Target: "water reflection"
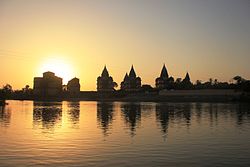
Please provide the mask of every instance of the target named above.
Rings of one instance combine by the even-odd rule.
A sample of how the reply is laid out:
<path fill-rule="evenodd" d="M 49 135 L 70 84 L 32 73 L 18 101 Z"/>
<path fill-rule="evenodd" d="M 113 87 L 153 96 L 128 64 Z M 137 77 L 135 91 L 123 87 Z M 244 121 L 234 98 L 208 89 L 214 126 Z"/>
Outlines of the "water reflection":
<path fill-rule="evenodd" d="M 131 136 L 133 137 L 136 133 L 135 131 L 138 126 L 137 124 L 140 123 L 141 117 L 141 108 L 140 103 L 122 103 L 121 105 L 121 109 L 123 117 L 127 126 L 129 127 Z"/>
<path fill-rule="evenodd" d="M 184 117 L 186 121 L 186 125 L 189 126 L 190 126 L 191 122 L 191 110 L 193 106 L 193 104 L 191 103 L 184 103 L 183 106 L 182 110 L 183 114 Z"/>
<path fill-rule="evenodd" d="M 0 106 L 0 125 L 6 127 L 10 125 L 11 116 L 11 112 L 8 108 L 4 106 Z"/>
<path fill-rule="evenodd" d="M 103 133 L 105 136 L 109 134 L 108 131 L 111 127 L 113 119 L 113 111 L 114 113 L 113 106 L 114 106 L 112 102 L 108 103 L 110 102 L 98 102 L 97 105 L 97 119 L 99 126 L 103 131 Z"/>
<path fill-rule="evenodd" d="M 250 109 L 248 104 L 238 104 L 236 111 L 237 111 L 237 124 L 240 125 L 244 123 L 244 122 L 249 120 L 250 118 Z"/>
<path fill-rule="evenodd" d="M 167 137 L 169 122 L 169 115 L 174 112 L 173 108 L 171 111 L 171 107 L 168 106 L 170 105 L 163 105 L 157 104 L 156 107 L 156 119 L 158 123 L 160 123 L 162 134 L 164 139 L 168 138 Z"/>
<path fill-rule="evenodd" d="M 67 110 L 68 118 L 72 125 L 72 128 L 79 128 L 79 124 L 80 112 L 80 103 L 78 102 L 67 102 Z"/>
<path fill-rule="evenodd" d="M 219 116 L 223 116 L 225 119 L 230 117 L 236 119 L 236 124 L 239 125 L 243 124 L 245 122 L 243 121 L 248 121 L 250 117 L 250 109 L 249 104 L 244 103 L 232 104 L 214 104 L 212 103 L 205 107 L 204 108 L 205 111 L 209 111 L 210 119 L 210 123 L 216 123 L 216 126 L 219 121 Z"/>
<path fill-rule="evenodd" d="M 60 124 L 61 124 L 62 110 L 62 103 L 60 102 L 34 102 L 33 105 L 33 124 L 36 126 L 42 126 L 42 128 L 47 129 L 52 129 Z"/>
<path fill-rule="evenodd" d="M 250 148 L 250 104 L 228 103 L 128 103 L 121 102 L 109 103 L 87 102 L 64 102 L 60 103 L 36 102 L 8 101 L 9 105 L 4 109 L 0 107 L 0 166 L 103 166 L 128 166 L 128 161 L 130 166 L 163 166 L 167 164 L 171 166 L 219 166 L 250 166 L 249 160 Z M 167 142 L 163 142 L 162 139 L 167 139 Z M 75 127 L 79 129 L 72 129 Z"/>
<path fill-rule="evenodd" d="M 159 103 L 157 104 L 156 105 L 155 111 L 156 115 L 156 121 L 158 125 L 160 125 L 163 138 L 165 139 L 163 140 L 167 139 L 169 125 L 171 123 L 179 125 L 184 125 L 188 128 L 191 124 L 191 110 L 193 106 L 191 103 L 180 103 L 182 104 L 174 103 Z"/>
<path fill-rule="evenodd" d="M 150 116 L 151 118 L 153 113 L 154 115 L 155 109 L 155 103 L 147 102 L 143 102 L 140 104 L 142 116 L 141 114 L 142 121 L 143 119 L 147 119 L 149 118 L 150 120 Z"/>
<path fill-rule="evenodd" d="M 195 104 L 195 110 L 196 110 L 195 114 L 196 118 L 196 121 L 199 125 L 201 123 L 202 113 L 202 111 L 203 107 L 201 106 L 203 106 L 202 103 L 198 103 L 200 102 L 196 103 Z"/>
<path fill-rule="evenodd" d="M 179 123 L 184 124 L 188 127 L 190 126 L 191 122 L 191 110 L 193 106 L 193 104 L 191 103 L 184 103 L 178 104 L 178 103 L 176 104 L 172 104 L 172 106 L 174 109 L 174 119 L 179 121 Z"/>
<path fill-rule="evenodd" d="M 196 103 L 195 106 L 194 114 L 196 115 L 197 122 L 200 123 L 201 123 L 202 117 L 205 118 L 209 118 L 209 121 L 210 127 L 217 126 L 219 122 L 220 118 L 218 117 L 222 117 L 225 119 L 230 119 L 238 125 L 244 124 L 244 121 L 248 121 L 250 118 L 250 108 L 249 104 L 243 103 L 234 104 L 232 103 L 225 104 L 217 103 Z"/>

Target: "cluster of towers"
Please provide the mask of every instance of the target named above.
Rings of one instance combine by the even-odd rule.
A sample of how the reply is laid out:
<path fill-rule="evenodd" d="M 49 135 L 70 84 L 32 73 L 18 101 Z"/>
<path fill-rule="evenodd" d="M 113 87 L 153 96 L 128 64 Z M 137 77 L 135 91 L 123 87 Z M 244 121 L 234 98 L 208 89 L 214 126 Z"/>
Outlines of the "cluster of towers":
<path fill-rule="evenodd" d="M 136 76 L 135 69 L 134 71 L 133 64 L 129 73 L 129 76 L 126 72 L 124 79 L 121 83 L 121 90 L 129 91 L 133 91 L 137 90 L 141 88 L 141 78 Z"/>
<path fill-rule="evenodd" d="M 124 79 L 121 83 L 121 90 L 130 91 L 136 91 L 140 89 L 141 87 L 141 78 L 136 76 L 136 74 L 133 66 L 132 66 L 130 71 L 128 75 L 126 72 Z M 101 77 L 100 75 L 97 79 L 97 91 L 112 91 L 116 90 L 113 88 L 118 86 L 116 82 L 114 82 L 112 77 L 110 76 L 106 67 L 107 66 L 105 66 L 102 72 Z"/>
<path fill-rule="evenodd" d="M 62 85 L 62 78 L 58 77 L 52 72 L 45 72 L 42 77 L 34 77 L 34 94 L 40 96 L 55 96 L 59 95 L 63 92 L 67 92 L 68 95 L 74 96 L 80 94 L 80 84 L 78 78 L 74 78 L 69 81 L 67 85 Z M 133 65 L 132 66 L 130 72 L 125 74 L 124 80 L 120 83 L 122 91 L 131 92 L 140 91 L 142 87 L 141 82 L 141 77 L 137 76 L 135 71 Z M 97 79 L 97 92 L 110 92 L 115 91 L 115 89 L 118 85 L 109 74 L 106 65 L 101 74 Z M 161 71 L 160 75 L 155 81 L 155 85 L 157 90 L 166 89 L 173 89 L 177 81 L 177 79 L 175 82 L 173 77 L 169 76 L 165 64 L 164 64 Z M 190 80 L 189 74 L 187 73 L 185 78 L 182 81 L 178 80 L 178 84 L 183 88 L 184 88 L 192 84 Z"/>
<path fill-rule="evenodd" d="M 130 72 L 125 74 L 125 76 L 122 82 L 121 83 L 121 90 L 126 91 L 139 91 L 141 88 L 141 78 L 137 76 L 135 71 L 133 65 L 132 66 Z M 118 86 L 116 82 L 114 82 L 112 77 L 109 74 L 106 66 L 105 66 L 102 72 L 101 77 L 100 75 L 97 79 L 97 91 L 104 91 L 102 92 L 109 91 L 113 91 L 115 90 L 114 87 Z M 171 89 L 173 86 L 175 82 L 173 77 L 169 77 L 168 72 L 166 68 L 165 63 L 162 68 L 160 76 L 155 80 L 155 85 L 157 89 Z M 188 72 L 185 77 L 181 82 L 180 80 L 180 84 L 185 85 L 190 85 L 191 83 L 190 78 Z"/>

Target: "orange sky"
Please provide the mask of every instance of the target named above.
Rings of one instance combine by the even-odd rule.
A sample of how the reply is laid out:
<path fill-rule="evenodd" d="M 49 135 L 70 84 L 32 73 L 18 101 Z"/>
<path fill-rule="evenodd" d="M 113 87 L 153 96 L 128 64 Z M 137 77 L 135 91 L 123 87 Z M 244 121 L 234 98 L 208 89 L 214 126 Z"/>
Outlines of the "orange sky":
<path fill-rule="evenodd" d="M 175 78 L 184 77 L 186 72 L 190 73 L 191 79 L 194 83 L 198 79 L 206 81 L 210 78 L 216 78 L 220 81 L 229 81 L 234 75 L 240 75 L 248 79 L 250 78 L 249 64 L 250 60 L 250 20 L 250 2 L 246 0 L 238 1 L 231 1 L 223 0 L 219 2 L 213 1 L 205 2 L 190 0 L 181 3 L 174 1 L 116 1 L 110 0 L 78 1 L 40 0 L 34 1 L 0 0 L 0 60 L 1 64 L 0 85 L 7 83 L 11 84 L 14 89 L 20 89 L 27 84 L 33 87 L 33 77 L 42 76 L 42 72 L 52 69 L 59 76 L 64 77 L 64 84 L 70 78 L 76 77 L 80 78 L 81 90 L 96 90 L 96 79 L 100 74 L 105 64 L 116 82 L 120 84 L 126 72 L 129 72 L 132 63 L 137 73 L 142 79 L 142 83 L 154 85 L 155 78 L 159 76 L 163 63 L 166 63 L 169 74 Z"/>

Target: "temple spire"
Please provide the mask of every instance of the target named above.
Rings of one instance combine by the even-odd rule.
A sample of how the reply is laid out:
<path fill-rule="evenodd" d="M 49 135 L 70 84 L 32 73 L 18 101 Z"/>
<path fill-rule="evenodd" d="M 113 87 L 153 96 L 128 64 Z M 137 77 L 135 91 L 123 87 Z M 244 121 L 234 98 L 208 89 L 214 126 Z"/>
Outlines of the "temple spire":
<path fill-rule="evenodd" d="M 129 73 L 129 77 L 132 78 L 136 78 L 136 74 L 134 70 L 133 66 L 133 64 Z"/>
<path fill-rule="evenodd" d="M 165 64 L 165 62 L 161 71 L 160 77 L 163 78 L 168 78 L 169 77 L 168 74 Z"/>
<path fill-rule="evenodd" d="M 107 92 L 114 91 L 114 87 L 116 83 L 114 82 L 112 77 L 109 75 L 106 65 L 105 65 L 103 70 L 101 76 L 100 75 L 97 79 L 97 91 Z"/>
<path fill-rule="evenodd" d="M 123 80 L 124 80 L 124 81 L 128 79 L 128 74 L 126 73 Z"/>
<path fill-rule="evenodd" d="M 185 77 L 184 80 L 189 81 L 190 81 L 190 77 L 188 72 L 187 72 Z"/>
<path fill-rule="evenodd" d="M 108 71 L 106 67 L 106 65 L 105 65 L 101 75 L 103 77 L 109 77 L 109 75 Z"/>

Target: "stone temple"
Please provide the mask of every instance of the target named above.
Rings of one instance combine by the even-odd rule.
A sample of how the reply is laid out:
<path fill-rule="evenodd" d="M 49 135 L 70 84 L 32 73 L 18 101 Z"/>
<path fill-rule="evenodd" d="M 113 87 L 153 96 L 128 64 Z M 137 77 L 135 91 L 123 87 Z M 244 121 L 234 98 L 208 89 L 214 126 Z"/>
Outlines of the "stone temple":
<path fill-rule="evenodd" d="M 136 91 L 140 90 L 141 86 L 141 78 L 136 76 L 136 74 L 133 66 L 132 64 L 131 71 L 130 69 L 129 76 L 126 72 L 124 79 L 121 83 L 121 90 L 128 91 Z"/>
<path fill-rule="evenodd" d="M 114 88 L 116 84 L 113 80 L 113 79 L 109 74 L 108 70 L 107 70 L 106 66 L 105 66 L 102 72 L 101 77 L 100 75 L 97 79 L 97 91 L 102 92 L 108 92 L 116 90 Z"/>

